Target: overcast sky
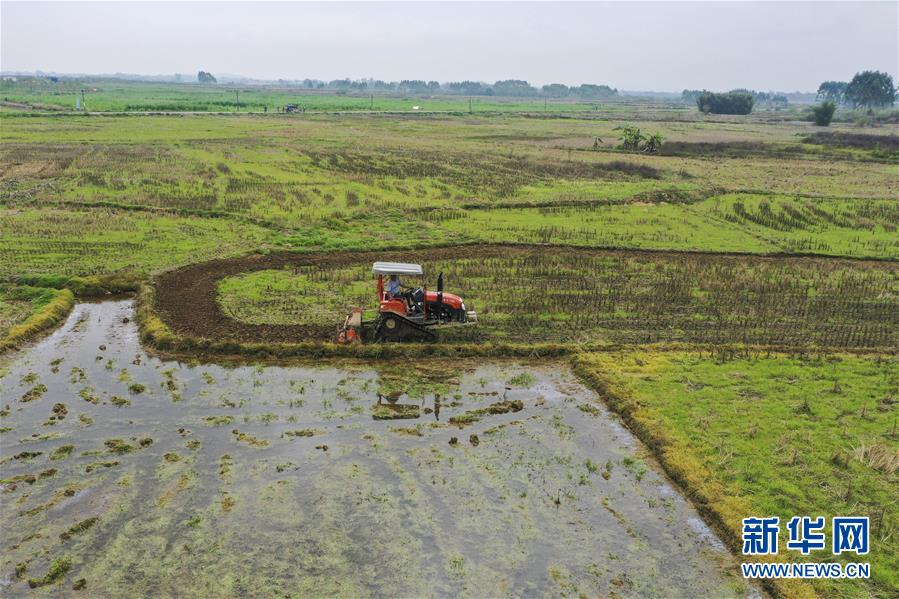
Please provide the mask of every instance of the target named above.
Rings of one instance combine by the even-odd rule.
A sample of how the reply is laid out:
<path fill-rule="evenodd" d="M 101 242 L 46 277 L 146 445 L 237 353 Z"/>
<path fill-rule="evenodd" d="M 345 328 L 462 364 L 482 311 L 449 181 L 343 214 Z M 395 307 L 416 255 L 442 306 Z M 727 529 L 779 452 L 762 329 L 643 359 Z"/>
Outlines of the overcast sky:
<path fill-rule="evenodd" d="M 868 69 L 887 71 L 897 79 L 899 4 L 896 0 L 879 2 L 734 2 L 460 3 L 269 3 L 231 2 L 167 3 L 0 2 L 0 67 L 4 70 L 94 74 L 121 72 L 147 74 L 196 73 L 199 69 L 266 79 L 343 78 L 474 80 L 526 79 L 533 83 L 603 83 L 629 90 L 730 89 L 736 87 L 783 91 L 814 90 L 822 80 L 848 80 L 857 71 Z"/>

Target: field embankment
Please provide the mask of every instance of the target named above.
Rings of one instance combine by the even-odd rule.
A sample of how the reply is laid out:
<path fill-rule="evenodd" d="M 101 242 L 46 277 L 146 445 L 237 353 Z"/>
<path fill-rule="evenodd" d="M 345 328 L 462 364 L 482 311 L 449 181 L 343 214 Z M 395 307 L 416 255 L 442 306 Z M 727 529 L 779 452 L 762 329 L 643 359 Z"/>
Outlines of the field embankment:
<path fill-rule="evenodd" d="M 68 289 L 51 289 L 26 286 L 3 285 L 0 292 L 0 353 L 29 341 L 42 332 L 60 324 L 67 316 L 75 302 L 74 294 Z"/>

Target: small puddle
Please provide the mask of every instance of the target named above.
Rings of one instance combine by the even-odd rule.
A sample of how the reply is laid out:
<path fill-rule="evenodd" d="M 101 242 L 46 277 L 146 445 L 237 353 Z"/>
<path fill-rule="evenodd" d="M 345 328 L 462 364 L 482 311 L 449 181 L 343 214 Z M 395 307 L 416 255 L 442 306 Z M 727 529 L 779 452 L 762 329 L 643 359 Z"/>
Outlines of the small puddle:
<path fill-rule="evenodd" d="M 756 596 L 738 576 L 733 557 L 653 464 L 644 461 L 641 446 L 561 362 L 431 360 L 421 363 L 364 365 L 325 361 L 301 366 L 192 364 L 149 357 L 140 347 L 130 300 L 77 305 L 65 325 L 30 349 L 0 363 L 0 403 L 9 413 L 2 418 L 0 536 L 3 546 L 0 593 L 13 596 L 29 592 L 27 578 L 43 578 L 54 559 L 69 558 L 72 565 L 64 581 L 29 591 L 34 594 L 54 594 L 84 577 L 90 596 L 520 595 L 715 597 Z M 85 530 L 69 530 L 93 516 L 98 520 Z M 17 579 L 16 564 L 27 564 L 27 572 Z"/>

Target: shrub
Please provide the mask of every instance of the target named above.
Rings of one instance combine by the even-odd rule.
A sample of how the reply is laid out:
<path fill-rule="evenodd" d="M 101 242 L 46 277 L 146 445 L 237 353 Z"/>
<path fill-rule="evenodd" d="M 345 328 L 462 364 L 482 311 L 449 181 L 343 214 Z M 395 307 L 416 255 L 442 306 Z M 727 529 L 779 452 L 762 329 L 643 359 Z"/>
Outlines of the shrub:
<path fill-rule="evenodd" d="M 645 136 L 641 132 L 639 128 L 625 125 L 619 138 L 620 143 L 619 148 L 625 150 L 636 151 L 640 149 L 641 145 L 645 140 Z"/>
<path fill-rule="evenodd" d="M 656 153 L 660 150 L 662 145 L 664 141 L 664 137 L 658 132 L 654 133 L 647 138 L 642 150 L 648 153 Z"/>
<path fill-rule="evenodd" d="M 697 99 L 697 105 L 699 110 L 704 113 L 745 115 L 751 113 L 755 100 L 752 94 L 747 92 L 738 92 L 716 93 L 707 91 L 703 91 Z"/>
<path fill-rule="evenodd" d="M 622 132 L 619 138 L 620 143 L 618 148 L 631 151 L 641 151 L 649 153 L 657 153 L 660 149 L 665 138 L 658 132 L 649 136 L 644 135 L 639 128 L 631 126 L 626 126 L 622 128 Z"/>
<path fill-rule="evenodd" d="M 813 107 L 812 110 L 814 122 L 818 126 L 829 126 L 831 122 L 836 109 L 836 104 L 832 101 L 827 100 L 818 105 Z"/>

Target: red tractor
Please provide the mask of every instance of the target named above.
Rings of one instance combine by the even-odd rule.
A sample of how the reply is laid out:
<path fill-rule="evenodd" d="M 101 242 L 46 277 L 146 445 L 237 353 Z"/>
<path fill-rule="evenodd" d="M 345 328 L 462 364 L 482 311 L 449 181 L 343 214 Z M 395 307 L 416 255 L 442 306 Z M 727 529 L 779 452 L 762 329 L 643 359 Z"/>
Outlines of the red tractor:
<path fill-rule="evenodd" d="M 419 276 L 423 274 L 422 266 L 416 264 L 385 262 L 374 262 L 372 271 L 377 277 L 377 296 L 379 304 L 378 317 L 373 321 L 363 321 L 363 308 L 356 308 L 348 315 L 339 331 L 338 342 L 345 343 L 367 340 L 378 342 L 389 341 L 433 341 L 437 338 L 434 328 L 443 325 L 471 324 L 477 321 L 475 312 L 467 310 L 461 297 L 443 291 L 443 273 L 438 276 L 436 291 L 429 291 L 426 287 L 400 288 L 398 284 L 387 284 L 384 277 Z"/>

